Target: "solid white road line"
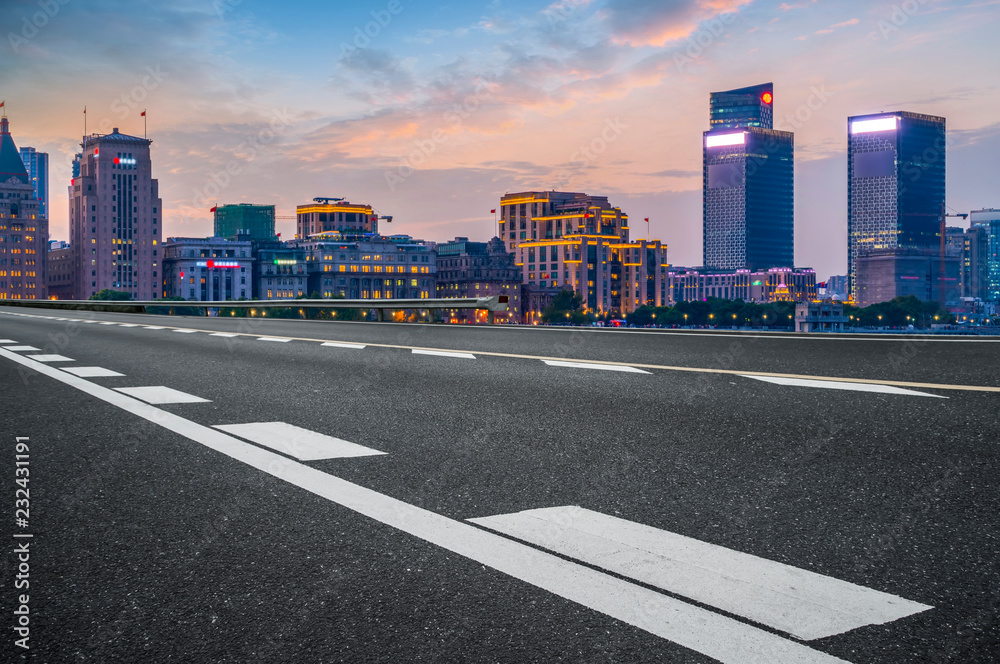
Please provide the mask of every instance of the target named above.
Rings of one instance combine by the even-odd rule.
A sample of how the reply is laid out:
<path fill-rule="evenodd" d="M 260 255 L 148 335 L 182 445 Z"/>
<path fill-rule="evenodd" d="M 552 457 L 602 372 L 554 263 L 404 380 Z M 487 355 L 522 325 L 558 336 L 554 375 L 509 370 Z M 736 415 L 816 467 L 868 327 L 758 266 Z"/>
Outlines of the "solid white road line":
<path fill-rule="evenodd" d="M 117 377 L 124 376 L 124 374 L 100 367 L 63 367 L 62 370 L 68 372 L 76 376 L 84 378 L 97 377 Z"/>
<path fill-rule="evenodd" d="M 76 361 L 71 358 L 56 354 L 43 354 L 41 355 L 36 355 L 28 356 L 33 360 L 41 362 L 56 362 L 67 361 L 71 362 Z"/>
<path fill-rule="evenodd" d="M 11 351 L 39 351 L 40 349 L 32 346 L 26 345 L 19 345 L 15 346 L 4 346 L 3 349 Z"/>
<path fill-rule="evenodd" d="M 326 342 L 321 344 L 322 346 L 342 348 L 355 349 L 364 349 L 366 345 L 362 344 L 343 343 L 333 342 Z"/>
<path fill-rule="evenodd" d="M 469 353 L 446 351 L 412 349 L 412 354 L 457 358 L 466 359 L 476 359 L 475 355 Z"/>
<path fill-rule="evenodd" d="M 137 398 L 152 404 L 195 403 L 210 402 L 210 400 L 205 399 L 192 395 L 164 386 L 143 386 L 141 387 L 132 387 L 114 388 L 115 390 L 127 395 Z"/>
<path fill-rule="evenodd" d="M 256 340 L 261 341 L 274 342 L 285 343 L 289 342 L 291 339 L 286 338 L 264 337 L 260 337 Z"/>
<path fill-rule="evenodd" d="M 262 422 L 258 423 L 223 425 L 215 425 L 216 428 L 270 448 L 304 461 L 338 458 L 344 458 L 382 455 L 386 453 L 283 422 Z"/>
<path fill-rule="evenodd" d="M 785 632 L 804 640 L 823 638 L 871 624 L 882 624 L 933 608 L 892 595 L 798 568 L 575 506 L 531 510 L 470 520 L 475 523 L 559 553 Z"/>
<path fill-rule="evenodd" d="M 646 374 L 650 374 L 651 372 L 629 366 L 621 365 L 615 365 L 595 364 L 563 361 L 543 360 L 546 365 L 557 367 L 602 370 Z"/>
<path fill-rule="evenodd" d="M 805 379 L 743 375 L 743 377 L 780 385 L 790 386 L 819 388 L 866 392 L 939 398 L 947 399 L 948 397 L 886 385 Z"/>
<path fill-rule="evenodd" d="M 237 334 L 229 333 L 213 333 L 209 335 L 211 336 L 220 337 L 231 338 L 239 336 Z"/>
<path fill-rule="evenodd" d="M 728 664 L 845 664 L 843 660 L 793 641 L 578 564 L 453 519 L 425 510 L 344 480 L 142 402 L 96 384 L 0 349 L 0 356 L 33 369 L 225 455 L 349 509 L 564 598 Z"/>
<path fill-rule="evenodd" d="M 171 331 L 179 333 L 194 333 L 198 331 L 199 330 L 185 329 L 174 329 Z"/>

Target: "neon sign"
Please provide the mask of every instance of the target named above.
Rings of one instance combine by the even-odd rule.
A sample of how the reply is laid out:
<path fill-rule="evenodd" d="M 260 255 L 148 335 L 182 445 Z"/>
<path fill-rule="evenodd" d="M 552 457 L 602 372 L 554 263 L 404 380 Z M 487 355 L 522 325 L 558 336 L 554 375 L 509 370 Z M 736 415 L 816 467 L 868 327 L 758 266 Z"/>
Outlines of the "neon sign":
<path fill-rule="evenodd" d="M 706 137 L 706 148 L 740 145 L 745 144 L 745 133 L 743 132 L 720 135 L 711 135 Z"/>
<path fill-rule="evenodd" d="M 209 260 L 207 261 L 200 261 L 196 262 L 196 267 L 219 268 L 235 268 L 242 267 L 238 261 L 219 261 Z"/>

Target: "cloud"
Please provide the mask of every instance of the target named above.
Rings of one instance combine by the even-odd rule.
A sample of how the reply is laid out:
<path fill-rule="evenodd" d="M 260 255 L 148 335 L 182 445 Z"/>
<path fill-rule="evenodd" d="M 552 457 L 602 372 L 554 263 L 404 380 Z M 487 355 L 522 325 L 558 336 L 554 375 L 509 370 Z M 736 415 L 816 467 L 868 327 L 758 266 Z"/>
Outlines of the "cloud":
<path fill-rule="evenodd" d="M 686 39 L 694 33 L 702 22 L 736 11 L 753 0 L 610 0 L 603 9 L 611 32 L 611 38 L 614 43 L 630 45 L 634 47 L 649 46 L 661 47 L 671 42 L 676 42 Z"/>
<path fill-rule="evenodd" d="M 860 20 L 857 18 L 853 18 L 853 19 L 832 25 L 830 27 L 816 31 L 815 34 L 828 34 L 839 28 L 844 27 L 856 25 L 860 23 Z"/>

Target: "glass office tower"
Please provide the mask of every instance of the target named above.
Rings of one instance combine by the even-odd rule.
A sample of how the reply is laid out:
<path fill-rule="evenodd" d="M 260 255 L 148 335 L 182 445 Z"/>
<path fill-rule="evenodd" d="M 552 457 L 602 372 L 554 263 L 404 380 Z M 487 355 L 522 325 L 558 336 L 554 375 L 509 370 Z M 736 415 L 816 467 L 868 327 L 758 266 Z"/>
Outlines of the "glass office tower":
<path fill-rule="evenodd" d="M 850 294 L 855 297 L 858 257 L 877 251 L 900 249 L 940 250 L 941 221 L 945 200 L 945 118 L 901 111 L 848 117 L 848 271 Z"/>
<path fill-rule="evenodd" d="M 48 218 L 48 202 L 49 170 L 48 153 L 38 152 L 34 147 L 20 147 L 20 156 L 33 186 L 35 198 L 40 202 L 40 213 L 43 217 Z"/>
<path fill-rule="evenodd" d="M 773 130 L 773 85 L 768 84 L 711 94 L 710 111 L 712 129 L 703 133 L 703 260 L 705 268 L 758 270 L 774 267 L 792 267 L 794 263 L 794 140 L 793 133 Z"/>

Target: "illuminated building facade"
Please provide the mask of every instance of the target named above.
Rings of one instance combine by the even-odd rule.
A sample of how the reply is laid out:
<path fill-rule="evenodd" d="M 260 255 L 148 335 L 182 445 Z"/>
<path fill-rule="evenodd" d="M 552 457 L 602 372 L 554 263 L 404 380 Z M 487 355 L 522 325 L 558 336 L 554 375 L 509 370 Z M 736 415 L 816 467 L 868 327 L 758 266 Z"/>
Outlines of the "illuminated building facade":
<path fill-rule="evenodd" d="M 162 258 L 161 249 L 163 209 L 158 193 L 158 181 L 152 177 L 150 153 L 151 140 L 122 134 L 115 128 L 111 134 L 94 134 L 83 138 L 79 177 L 73 178 L 70 189 L 70 246 L 74 254 L 74 299 L 86 299 L 102 289 L 130 292 L 132 299 L 149 300 L 159 297 L 163 290 Z"/>
<path fill-rule="evenodd" d="M 628 215 L 609 203 L 607 197 L 576 193 L 551 191 L 508 194 L 501 198 L 500 238 L 515 255 L 515 264 L 521 268 L 522 282 L 527 286 L 541 290 L 554 288 L 571 290 L 581 295 L 587 310 L 624 315 L 644 304 L 660 304 L 665 296 L 665 276 L 667 265 L 667 248 L 658 240 L 629 240 Z"/>
<path fill-rule="evenodd" d="M 983 299 L 995 302 L 1000 301 L 1000 209 L 983 209 L 970 212 L 971 228 L 976 229 L 985 236 L 985 254 L 982 262 L 985 281 Z"/>
<path fill-rule="evenodd" d="M 716 269 L 757 269 L 794 266 L 794 137 L 792 133 L 773 129 L 773 86 L 769 84 L 710 94 L 710 130 L 703 133 L 703 262 L 706 267 Z"/>
<path fill-rule="evenodd" d="M 179 297 L 193 301 L 216 301 L 250 299 L 252 295 L 252 274 L 253 262 L 250 241 L 232 241 L 217 237 L 204 238 L 168 238 L 163 245 L 163 297 Z"/>
<path fill-rule="evenodd" d="M 354 205 L 346 201 L 320 198 L 311 204 L 297 206 L 296 239 L 307 239 L 312 236 L 322 233 L 336 232 L 353 234 L 378 233 L 378 216 L 370 205 Z"/>
<path fill-rule="evenodd" d="M 48 220 L 49 182 L 49 153 L 39 152 L 33 147 L 21 147 L 20 155 L 34 190 L 34 194 L 40 205 L 40 214 Z"/>
<path fill-rule="evenodd" d="M 46 269 L 48 242 L 48 220 L 40 211 L 40 203 L 36 198 L 31 180 L 12 138 L 7 117 L 3 116 L 0 120 L 0 299 L 43 299 L 47 296 L 46 281 Z"/>
<path fill-rule="evenodd" d="M 403 235 L 387 236 L 330 232 L 307 240 L 296 240 L 286 244 L 302 254 L 307 278 L 307 294 L 322 298 L 343 297 L 348 299 L 421 298 L 433 298 L 436 287 L 436 253 L 434 245 Z"/>
<path fill-rule="evenodd" d="M 900 248 L 939 249 L 942 216 L 945 200 L 945 118 L 900 111 L 848 117 L 848 271 L 850 294 L 856 300 L 862 287 L 857 270 L 859 259 L 867 254 Z"/>
<path fill-rule="evenodd" d="M 253 283 L 253 299 L 268 300 L 282 300 L 309 296 L 308 281 L 309 255 L 307 250 L 293 242 L 285 243 L 278 241 L 253 241 L 252 246 L 252 254 L 254 258 Z"/>
<path fill-rule="evenodd" d="M 860 255 L 857 261 L 857 282 L 855 299 L 858 306 L 865 307 L 881 302 L 912 295 L 923 301 L 941 300 L 942 294 L 945 301 L 958 301 L 961 296 L 959 281 L 959 257 L 946 254 L 942 268 L 942 257 L 938 248 L 924 249 L 896 248 L 873 251 Z M 940 287 L 944 278 L 944 288 Z"/>
<path fill-rule="evenodd" d="M 275 227 L 275 205 L 242 204 L 219 205 L 214 208 L 214 236 L 235 240 L 239 236 L 248 236 L 253 240 L 276 240 Z"/>
<path fill-rule="evenodd" d="M 766 270 L 752 271 L 747 269 L 729 270 L 681 269 L 668 270 L 666 277 L 666 306 L 672 306 L 681 301 L 700 301 L 712 298 L 733 300 L 738 299 L 748 302 L 764 303 L 781 301 L 802 302 L 815 299 L 817 295 L 816 276 L 814 270 L 806 268 L 770 268 Z"/>
<path fill-rule="evenodd" d="M 505 242 L 496 236 L 488 242 L 471 242 L 465 237 L 459 237 L 437 246 L 437 273 L 436 298 L 490 297 L 503 294 L 509 298 L 506 312 L 496 312 L 496 322 L 516 322 L 521 320 L 521 270 L 515 263 L 514 255 L 506 250 Z M 446 311 L 446 315 L 455 322 L 485 321 L 486 313 L 475 310 L 458 309 Z"/>

